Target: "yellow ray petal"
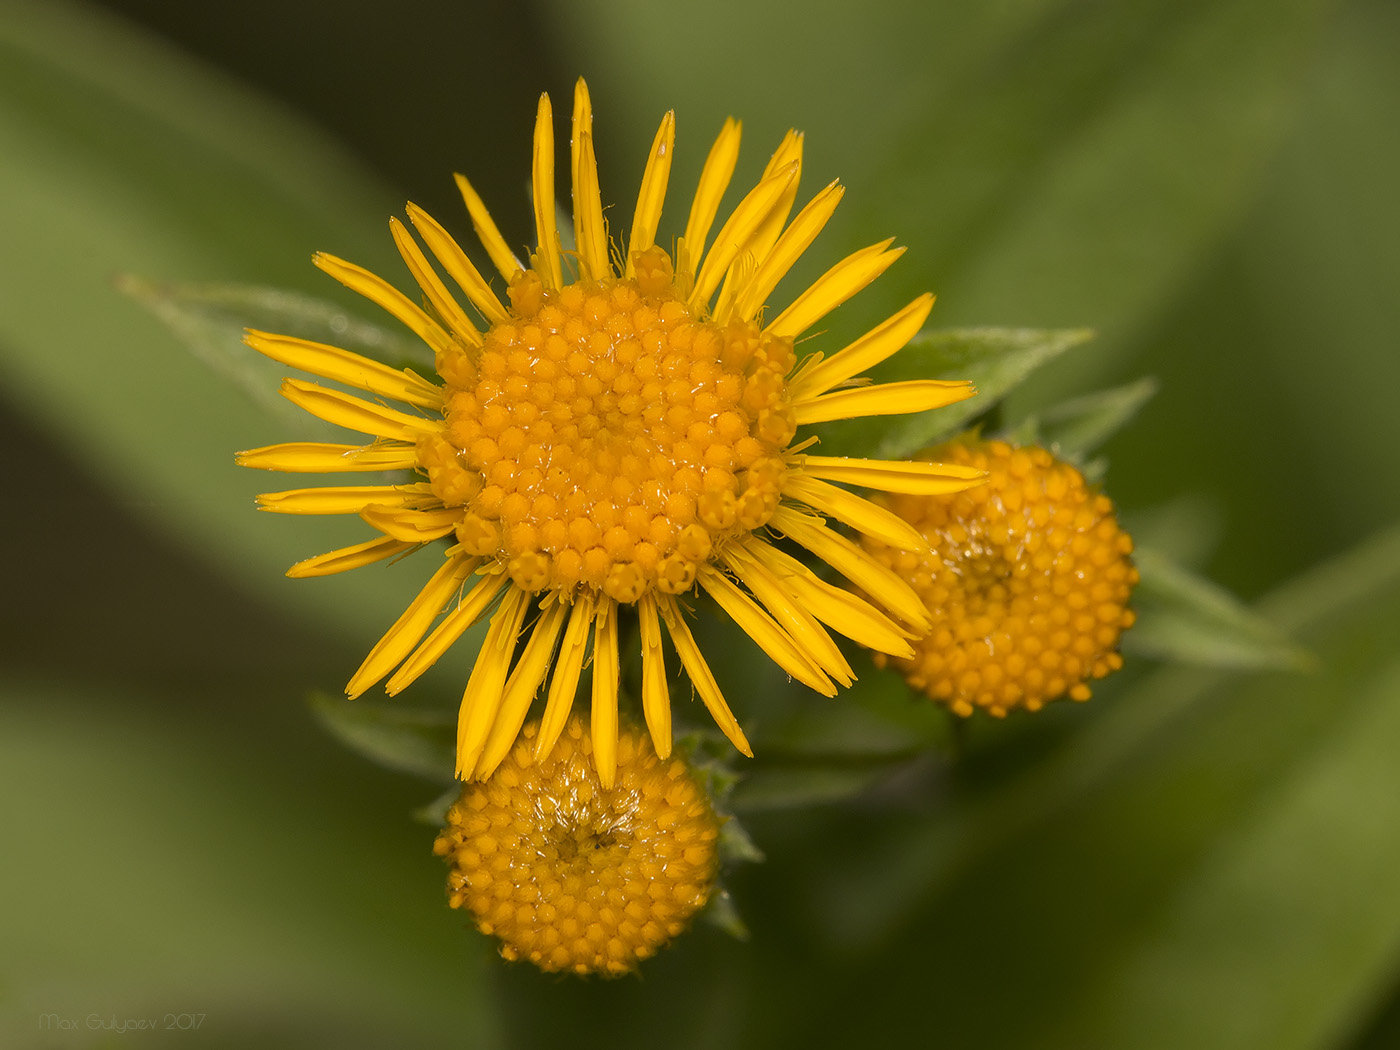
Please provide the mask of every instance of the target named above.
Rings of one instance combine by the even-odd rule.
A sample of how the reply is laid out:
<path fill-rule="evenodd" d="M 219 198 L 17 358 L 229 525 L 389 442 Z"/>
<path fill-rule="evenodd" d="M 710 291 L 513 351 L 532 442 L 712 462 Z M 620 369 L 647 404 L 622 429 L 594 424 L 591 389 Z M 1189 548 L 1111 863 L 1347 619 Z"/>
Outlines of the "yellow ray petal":
<path fill-rule="evenodd" d="M 844 187 L 834 180 L 807 204 L 780 237 L 736 299 L 735 312 L 739 319 L 749 322 L 756 316 L 778 284 L 815 239 L 832 216 L 844 193 Z"/>
<path fill-rule="evenodd" d="M 414 648 L 452 595 L 477 564 L 477 559 L 458 555 L 447 559 L 413 600 L 405 611 L 377 643 L 344 688 L 348 696 L 353 700 L 381 679 Z"/>
<path fill-rule="evenodd" d="M 415 445 L 382 443 L 363 446 L 313 442 L 292 442 L 263 447 L 237 453 L 235 459 L 240 466 L 284 472 L 315 473 L 382 471 L 413 468 L 417 462 L 417 451 Z"/>
<path fill-rule="evenodd" d="M 479 779 L 488 778 L 506 756 L 515 742 L 537 691 L 547 672 L 553 657 L 555 644 L 570 611 L 570 606 L 556 600 L 542 613 L 518 662 L 506 684 L 500 710 L 492 726 L 476 770 Z"/>
<path fill-rule="evenodd" d="M 591 710 L 591 731 L 595 766 L 602 787 L 611 788 L 615 782 L 617 760 L 619 663 L 616 603 L 608 598 L 602 603 L 595 620 Z"/>
<path fill-rule="evenodd" d="M 749 757 L 753 755 L 752 749 L 724 698 L 673 597 L 667 596 L 657 601 L 657 607 L 688 677 L 719 728 L 740 752 Z"/>
<path fill-rule="evenodd" d="M 757 267 L 756 257 L 745 248 L 736 258 L 730 267 L 711 316 L 714 323 L 724 325 L 729 322 L 733 309 L 734 290 L 745 286 L 750 282 Z"/>
<path fill-rule="evenodd" d="M 793 457 L 793 464 L 799 471 L 811 477 L 885 491 L 922 495 L 941 495 L 965 490 L 984 482 L 986 473 L 973 467 L 958 464 L 866 459 L 840 457 L 800 456 Z"/>
<path fill-rule="evenodd" d="M 669 690 L 667 683 L 660 625 L 655 600 L 651 594 L 644 594 L 637 604 L 642 652 L 642 702 L 644 714 L 657 755 L 664 759 L 670 755 L 672 744 L 672 729 Z"/>
<path fill-rule="evenodd" d="M 579 77 L 575 87 L 571 145 L 573 212 L 576 248 L 585 276 L 596 281 L 612 275 L 608 255 L 607 233 L 604 222 L 592 133 L 593 124 L 591 102 L 585 81 Z"/>
<path fill-rule="evenodd" d="M 276 513 L 311 515 L 358 514 L 367 507 L 377 504 L 387 507 L 403 507 L 436 501 L 430 492 L 425 493 L 416 486 L 325 486 L 259 494 L 257 498 L 259 509 Z"/>
<path fill-rule="evenodd" d="M 797 173 L 775 205 L 742 246 L 739 258 L 751 258 L 752 265 L 741 273 L 732 268 L 725 279 L 713 314 L 719 324 L 727 321 L 734 307 L 737 295 L 748 287 L 755 273 L 768 256 L 783 229 L 796 198 L 800 181 L 804 136 L 796 130 L 789 130 L 764 169 L 763 178 L 771 177 L 791 165 L 796 165 Z"/>
<path fill-rule="evenodd" d="M 788 384 L 791 397 L 796 400 L 817 396 L 878 364 L 903 348 L 925 323 L 934 303 L 933 295 L 924 294 L 894 315 L 827 359 L 813 359 L 802 367 Z"/>
<path fill-rule="evenodd" d="M 532 175 L 532 195 L 538 242 L 536 261 L 538 273 L 546 289 L 561 287 L 563 282 L 558 240 L 554 183 L 554 166 L 555 162 L 552 108 L 547 94 L 541 94 L 538 106 L 534 137 Z"/>
<path fill-rule="evenodd" d="M 387 536 L 380 536 L 375 539 L 322 554 L 297 563 L 287 570 L 286 575 L 292 578 L 305 578 L 332 575 L 379 561 L 415 547 L 418 544 L 399 541 Z"/>
<path fill-rule="evenodd" d="M 408 370 L 399 370 L 339 348 L 289 336 L 272 334 L 250 329 L 244 333 L 244 342 L 258 352 L 285 365 L 381 396 L 426 408 L 441 409 L 444 397 L 440 388 Z"/>
<path fill-rule="evenodd" d="M 784 135 L 779 146 L 771 156 L 764 169 L 763 178 L 773 176 L 794 163 L 798 166 L 799 174 L 794 180 L 790 188 L 792 199 L 787 202 L 788 211 L 777 212 L 777 229 L 773 231 L 766 245 L 771 247 L 788 215 L 797 190 L 803 156 L 804 134 L 794 129 L 789 129 Z"/>
<path fill-rule="evenodd" d="M 355 396 L 312 383 L 286 378 L 279 392 L 289 401 L 320 419 L 353 431 L 406 442 L 414 442 L 424 433 L 441 430 L 443 425 L 441 420 L 412 415 L 370 403 Z"/>
<path fill-rule="evenodd" d="M 454 344 L 448 333 L 420 307 L 382 278 L 359 266 L 327 253 L 316 253 L 313 257 L 314 264 L 352 290 L 368 299 L 388 312 L 416 334 L 436 352 L 442 352 L 453 348 Z"/>
<path fill-rule="evenodd" d="M 737 162 L 741 136 L 741 123 L 731 118 L 727 118 L 708 155 L 701 173 L 676 262 L 676 273 L 694 276 L 704 253 L 707 237 Z"/>
<path fill-rule="evenodd" d="M 868 649 L 885 653 L 898 658 L 911 659 L 916 655 L 907 635 L 913 632 L 903 631 L 895 622 L 881 613 L 874 606 L 852 593 L 813 577 L 801 590 L 802 600 L 815 617 L 834 630 Z"/>
<path fill-rule="evenodd" d="M 852 254 L 831 268 L 764 329 L 766 334 L 795 338 L 872 282 L 904 252 L 903 248 L 887 250 L 893 239 L 889 239 Z"/>
<path fill-rule="evenodd" d="M 783 497 L 804 503 L 820 513 L 833 517 L 860 532 L 897 549 L 924 553 L 929 549 L 926 540 L 910 523 L 893 512 L 851 492 L 797 472 L 791 472 L 784 481 Z"/>
<path fill-rule="evenodd" d="M 811 613 L 794 600 L 794 593 L 747 551 L 748 544 L 735 543 L 725 547 L 721 556 L 733 573 L 763 605 L 770 615 L 789 636 L 811 663 L 844 686 L 850 686 L 855 679 L 854 672 L 833 640 Z"/>
<path fill-rule="evenodd" d="M 866 647 L 900 657 L 912 658 L 914 651 L 908 640 L 912 635 L 866 601 L 851 592 L 822 580 L 794 558 L 762 541 L 754 540 L 745 545 L 748 552 L 759 561 L 793 593 L 795 599 L 819 620 L 838 632 Z"/>
<path fill-rule="evenodd" d="M 697 582 L 710 594 L 725 613 L 739 626 L 781 667 L 792 677 L 823 695 L 835 696 L 836 688 L 821 670 L 816 660 L 755 602 L 724 574 L 707 565 L 697 574 Z"/>
<path fill-rule="evenodd" d="M 971 383 L 963 381 L 913 380 L 839 390 L 819 397 L 792 403 L 798 425 L 865 416 L 917 413 L 938 408 L 967 399 L 977 393 Z"/>
<path fill-rule="evenodd" d="M 457 741 L 457 776 L 466 781 L 473 777 L 490 728 L 495 720 L 503 698 L 504 687 L 530 596 L 519 588 L 511 587 L 493 617 L 464 692 L 459 711 Z"/>
<path fill-rule="evenodd" d="M 705 257 L 696 281 L 695 287 L 688 297 L 688 304 L 693 308 L 701 308 L 707 303 L 750 237 L 780 203 L 788 188 L 798 175 L 798 165 L 794 163 L 758 183 L 739 204 L 716 236 L 713 248 Z"/>
<path fill-rule="evenodd" d="M 752 253 L 759 263 L 765 260 L 778 238 L 791 212 L 800 184 L 803 157 L 804 135 L 794 129 L 789 129 L 766 165 L 762 177 L 766 178 L 774 176 L 791 166 L 796 166 L 796 173 L 777 204 L 746 242 L 744 250 Z"/>
<path fill-rule="evenodd" d="M 433 308 L 457 338 L 471 346 L 481 346 L 481 334 L 432 267 L 422 250 L 404 225 L 395 218 L 390 218 L 391 233 L 402 258 L 414 279 Z"/>
<path fill-rule="evenodd" d="M 479 578 L 420 646 L 408 657 L 386 684 L 386 692 L 391 696 L 395 696 L 438 661 L 458 638 L 484 615 L 504 585 L 511 581 L 506 573 L 492 573 Z M 473 560 L 473 570 L 481 563 L 479 558 Z"/>
<path fill-rule="evenodd" d="M 445 507 L 429 510 L 395 509 L 371 504 L 360 511 L 360 517 L 379 531 L 398 540 L 415 543 L 427 542 L 448 535 L 462 519 L 462 509 Z"/>
<path fill-rule="evenodd" d="M 594 602 L 581 594 L 574 602 L 550 683 L 545 709 L 535 747 L 535 761 L 542 761 L 547 758 L 566 722 L 574 700 L 580 678 L 594 612 Z"/>
<path fill-rule="evenodd" d="M 908 584 L 853 543 L 825 527 L 821 519 L 804 514 L 791 507 L 780 505 L 768 524 L 772 529 L 787 536 L 810 551 L 872 597 L 917 632 L 926 633 L 931 624 L 930 616 L 918 596 Z"/>
<path fill-rule="evenodd" d="M 670 110 L 663 118 L 656 134 L 643 176 L 633 220 L 625 263 L 625 276 L 634 276 L 633 255 L 653 246 L 668 184 L 674 148 L 675 126 L 675 112 Z"/>
<path fill-rule="evenodd" d="M 475 231 L 493 264 L 501 275 L 508 281 L 518 272 L 525 268 L 507 245 L 481 199 L 464 175 L 456 174 L 455 179 L 469 213 Z"/>
<path fill-rule="evenodd" d="M 506 320 L 507 313 L 497 296 L 457 242 L 440 224 L 420 208 L 410 202 L 405 206 L 409 217 L 430 251 L 490 325 Z"/>

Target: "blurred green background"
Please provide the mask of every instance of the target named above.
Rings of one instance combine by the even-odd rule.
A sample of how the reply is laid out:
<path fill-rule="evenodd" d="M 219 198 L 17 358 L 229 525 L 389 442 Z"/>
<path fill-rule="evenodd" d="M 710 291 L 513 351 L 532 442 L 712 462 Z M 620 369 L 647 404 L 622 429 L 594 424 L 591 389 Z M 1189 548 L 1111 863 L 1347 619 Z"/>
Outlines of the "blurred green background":
<path fill-rule="evenodd" d="M 0 727 L 0 1040 L 7 1046 L 652 1046 L 835 1046 L 908 1039 L 948 1047 L 1394 1047 L 1400 1040 L 1400 491 L 1397 473 L 1400 303 L 1400 8 L 1388 0 L 1140 0 L 666 5 L 634 0 L 175 3 L 170 0 L 0 0 L 0 428 L 5 489 Z M 657 119 L 675 106 L 680 128 L 668 219 L 676 226 L 710 140 L 728 113 L 746 122 L 737 186 L 752 180 L 788 125 L 806 130 L 808 191 L 839 175 L 850 191 L 810 266 L 891 234 L 910 251 L 835 323 L 851 332 L 932 287 L 937 325 L 1094 326 L 1100 335 L 1017 391 L 1007 415 L 1151 373 L 1161 392 L 1109 446 L 1109 490 L 1139 534 L 1252 601 L 1320 658 L 1312 674 L 1130 665 L 1088 704 L 964 728 L 954 757 L 917 759 L 842 802 L 745 815 L 767 862 L 735 871 L 729 885 L 753 936 L 746 945 L 703 923 L 635 977 L 611 983 L 550 978 L 509 966 L 444 903 L 431 829 L 408 818 L 435 790 L 342 750 L 315 722 L 303 698 L 344 680 L 421 579 L 413 569 L 287 582 L 284 566 L 356 530 L 253 514 L 251 496 L 269 481 L 233 466 L 230 452 L 290 436 L 113 284 L 116 277 L 279 286 L 354 306 L 307 263 L 322 248 L 403 278 L 384 225 L 408 197 L 464 232 L 450 172 L 470 174 L 513 244 L 526 241 L 530 120 L 541 89 L 561 112 L 580 73 L 593 89 L 603 192 L 626 215 Z M 824 747 L 842 710 L 811 698 L 739 716 L 758 731 L 796 717 Z M 450 694 L 471 655 L 462 651 L 426 687 Z M 155 1018 L 156 1032 L 101 1027 Z"/>

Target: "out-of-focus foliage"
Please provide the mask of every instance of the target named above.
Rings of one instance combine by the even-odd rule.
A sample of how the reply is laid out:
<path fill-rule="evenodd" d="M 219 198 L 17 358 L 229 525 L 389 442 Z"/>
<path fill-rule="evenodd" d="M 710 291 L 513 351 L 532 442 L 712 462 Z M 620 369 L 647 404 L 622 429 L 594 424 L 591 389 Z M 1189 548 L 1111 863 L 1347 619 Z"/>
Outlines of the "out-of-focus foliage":
<path fill-rule="evenodd" d="M 215 53 L 221 38 L 265 41 L 224 54 L 239 76 L 275 84 L 296 40 L 319 106 L 377 76 L 375 50 L 421 47 L 433 74 L 379 78 L 383 106 L 329 121 L 374 143 L 421 128 L 414 166 L 374 156 L 380 175 L 441 167 L 441 185 L 384 187 L 356 158 L 274 103 L 105 13 L 67 0 L 0 3 L 0 398 L 10 413 L 0 805 L 4 823 L 0 1038 L 8 1045 L 380 1045 L 818 1046 L 917 1039 L 956 1047 L 1383 1047 L 1394 1033 L 1400 915 L 1397 911 L 1400 573 L 1395 521 L 1400 248 L 1399 13 L 1383 0 L 931 3 L 676 6 L 637 2 L 395 6 L 402 39 L 384 39 L 377 13 L 283 0 L 239 9 L 108 0 Z M 1085 705 L 1054 704 L 1038 717 L 954 723 L 864 661 L 858 688 L 832 702 L 799 693 L 728 625 L 704 620 L 697 631 L 758 751 L 728 798 L 765 861 L 733 869 L 719 929 L 702 924 L 632 981 L 566 982 L 503 965 L 445 906 L 429 829 L 408 819 L 436 790 L 340 749 L 301 703 L 312 687 L 333 692 L 422 577 L 384 565 L 328 580 L 284 581 L 280 570 L 356 530 L 254 514 L 250 495 L 281 483 L 232 465 L 232 451 L 297 436 L 266 413 L 278 370 L 239 355 L 237 324 L 306 325 L 391 356 L 413 352 L 307 264 L 323 248 L 398 276 L 384 224 L 396 204 L 450 190 L 450 169 L 524 187 L 529 128 L 490 132 L 488 113 L 518 110 L 582 72 L 593 85 L 604 195 L 627 212 L 656 119 L 674 105 L 680 126 L 668 221 L 674 225 L 723 116 L 745 118 L 744 184 L 790 124 L 805 129 L 811 190 L 840 174 L 850 193 L 792 286 L 855 247 L 892 234 L 911 251 L 834 319 L 823 348 L 933 288 L 939 327 L 892 368 L 969 343 L 1015 369 L 977 376 L 991 396 L 1030 375 L 983 424 L 1055 442 L 1102 476 L 1129 519 L 1157 524 L 1144 565 L 1142 648 L 1240 668 L 1306 659 L 1303 671 L 1159 667 L 1139 653 Z M 436 771 L 449 716 L 323 700 L 338 733 L 399 769 Z M 828 427 L 824 444 L 914 445 L 946 435 L 992 397 L 883 431 Z M 433 94 L 458 63 L 498 64 L 494 95 L 460 116 Z M 105 1020 L 205 1013 L 200 1031 L 112 1034 Z M 451 708 L 468 653 L 421 686 L 416 706 Z M 524 230 L 523 194 L 490 202 L 508 229 Z M 1249 612 L 1202 577 L 1271 599 Z M 533 51 L 494 28 L 510 20 L 542 34 Z"/>
<path fill-rule="evenodd" d="M 267 444 L 281 437 L 247 397 L 201 363 L 120 291 L 123 275 L 255 281 L 306 287 L 315 275 L 305 261 L 320 246 L 382 260 L 385 247 L 375 238 L 393 201 L 343 154 L 278 112 L 140 37 L 120 33 L 96 13 L 64 4 L 10 3 L 0 25 L 0 196 L 5 200 L 0 268 L 0 370 L 11 402 L 28 415 L 52 422 L 53 439 L 130 499 L 152 504 L 156 516 L 194 548 L 213 553 L 269 598 L 296 606 L 324 622 L 349 624 L 404 593 L 385 577 L 350 580 L 308 593 L 278 579 L 280 569 L 311 551 L 335 547 L 343 524 L 309 519 L 289 529 L 270 529 L 246 509 L 260 479 L 234 466 L 228 450 Z"/>

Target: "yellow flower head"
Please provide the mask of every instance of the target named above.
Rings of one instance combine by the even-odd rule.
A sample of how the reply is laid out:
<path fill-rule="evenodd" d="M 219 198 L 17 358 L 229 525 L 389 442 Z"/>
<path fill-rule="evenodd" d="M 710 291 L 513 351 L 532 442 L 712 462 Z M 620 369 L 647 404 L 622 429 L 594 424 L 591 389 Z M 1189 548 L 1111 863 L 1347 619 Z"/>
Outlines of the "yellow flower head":
<path fill-rule="evenodd" d="M 833 182 L 792 217 L 801 166 L 802 136 L 789 132 L 756 185 L 713 232 L 737 158 L 741 128 L 729 120 L 708 155 L 682 236 L 669 254 L 654 242 L 673 154 L 674 115 L 664 116 L 647 161 L 625 251 L 610 238 L 599 195 L 588 92 L 580 80 L 574 98 L 571 153 L 575 251 L 563 252 L 556 224 L 553 120 L 548 96 L 541 98 L 534 140 L 533 183 L 538 249 L 523 262 L 514 255 L 466 178 L 457 178 L 476 234 L 508 287 L 503 300 L 444 228 L 411 203 L 406 210 L 418 236 L 391 219 L 393 237 L 418 286 L 423 305 L 352 263 L 319 254 L 316 265 L 397 317 L 435 351 L 437 382 L 305 339 L 251 332 L 249 345 L 281 362 L 369 393 L 369 399 L 289 378 L 282 393 L 311 414 L 374 438 L 367 446 L 290 443 L 241 453 L 243 465 L 286 471 L 416 471 L 415 483 L 302 489 L 260 496 L 263 509 L 288 513 L 354 513 L 378 531 L 372 540 L 300 562 L 290 576 L 342 572 L 446 538 L 445 558 L 417 598 L 384 636 L 346 687 L 352 698 L 384 678 L 392 695 L 418 677 L 475 621 L 496 609 L 462 700 L 458 745 L 458 775 L 487 777 L 506 755 L 553 663 L 536 756 L 545 757 L 565 724 L 592 638 L 592 737 L 601 781 L 611 785 L 616 768 L 619 608 L 635 608 L 640 630 L 643 709 L 658 755 L 669 755 L 672 737 L 662 624 L 701 699 L 737 749 L 751 751 L 687 626 L 679 597 L 700 587 L 793 677 L 827 696 L 854 677 L 823 624 L 881 651 L 910 656 L 907 638 L 928 626 L 927 614 L 909 586 L 823 522 L 823 514 L 888 540 L 920 542 L 902 521 L 831 482 L 928 495 L 959 491 L 981 478 L 976 468 L 805 455 L 793 438 L 801 425 L 854 416 L 922 411 L 970 396 L 969 384 L 931 380 L 847 387 L 847 382 L 900 349 L 923 324 L 933 300 L 926 294 L 829 358 L 813 353 L 798 364 L 793 341 L 885 270 L 901 252 L 885 241 L 846 257 L 771 318 L 765 300 L 829 220 L 843 189 Z M 861 586 L 883 609 L 830 585 L 767 541 L 768 532 L 786 535 Z"/>
<path fill-rule="evenodd" d="M 499 937 L 505 959 L 528 959 L 546 971 L 626 973 L 682 932 L 693 913 L 707 902 L 716 876 L 719 823 L 707 797 L 683 760 L 659 758 L 646 738 L 623 727 L 618 736 L 614 785 L 604 787 L 596 771 L 591 741 L 578 719 L 571 719 L 547 759 L 535 761 L 534 742 L 540 723 L 526 725 L 516 746 L 487 780 L 465 786 L 433 848 L 451 864 L 448 885 L 450 906 L 470 910 L 481 932 Z"/>
<path fill-rule="evenodd" d="M 911 584 L 933 614 L 933 628 L 916 644 L 913 658 L 876 656 L 876 663 L 896 666 L 913 686 L 965 716 L 979 708 L 999 717 L 1017 706 L 1034 711 L 1062 694 L 1083 702 L 1091 696 L 1087 680 L 1100 678 L 1123 665 L 1116 648 L 1121 633 L 1135 621 L 1126 605 L 1139 576 L 1130 559 L 1132 539 L 1118 527 L 1109 498 L 1091 491 L 1079 471 L 1038 447 L 1016 448 L 1002 441 L 955 441 L 923 455 L 987 470 L 988 482 L 943 500 L 899 495 L 890 502 L 892 509 L 922 534 L 930 549 L 919 553 L 867 540 L 867 549 Z"/>

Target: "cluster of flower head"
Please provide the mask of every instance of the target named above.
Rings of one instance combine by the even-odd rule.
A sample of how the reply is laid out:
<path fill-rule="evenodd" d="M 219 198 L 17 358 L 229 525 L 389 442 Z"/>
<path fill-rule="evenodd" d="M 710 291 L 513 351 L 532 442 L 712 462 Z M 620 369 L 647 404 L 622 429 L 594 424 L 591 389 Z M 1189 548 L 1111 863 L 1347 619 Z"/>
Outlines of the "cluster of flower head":
<path fill-rule="evenodd" d="M 796 210 L 803 136 L 788 132 L 755 185 L 713 231 L 737 161 L 740 125 L 728 120 L 707 156 L 683 232 L 669 253 L 655 242 L 674 149 L 675 116 L 664 116 L 649 155 L 625 251 L 615 251 L 599 191 L 588 89 L 577 84 L 570 147 L 575 251 L 565 254 L 556 224 L 553 109 L 540 98 L 532 164 L 537 251 L 519 260 L 466 178 L 458 179 L 473 227 L 508 291 L 502 300 L 451 234 L 418 207 L 390 229 L 418 290 L 412 298 L 356 264 L 320 254 L 317 265 L 400 320 L 432 350 L 440 384 L 335 347 L 291 336 L 249 333 L 248 344 L 269 357 L 338 385 L 287 379 L 283 395 L 316 417 L 366 436 L 364 445 L 293 442 L 241 452 L 243 465 L 292 473 L 414 471 L 411 483 L 326 486 L 262 494 L 261 508 L 282 513 L 359 515 L 374 537 L 300 562 L 288 574 L 321 577 L 433 546 L 436 567 L 418 595 L 372 649 L 345 689 L 353 698 L 383 679 L 392 695 L 419 677 L 481 618 L 490 622 L 461 699 L 456 774 L 468 783 L 436 845 L 452 866 L 449 901 L 502 941 L 502 953 L 553 970 L 624 973 L 673 937 L 708 897 L 716 875 L 717 818 L 683 762 L 673 758 L 665 638 L 715 723 L 741 753 L 752 751 L 688 625 L 690 596 L 702 590 L 792 679 L 828 696 L 855 677 L 831 630 L 901 668 L 913 686 L 961 714 L 1037 708 L 1059 695 L 1087 698 L 1087 681 L 1114 670 L 1135 571 L 1107 500 L 1045 451 L 963 441 L 908 462 L 810 454 L 798 427 L 860 417 L 928 412 L 973 395 L 970 383 L 928 379 L 871 384 L 860 377 L 902 349 L 926 321 L 933 298 L 924 294 L 843 348 L 798 359 L 793 345 L 900 256 L 887 240 L 847 255 L 779 311 L 766 303 L 832 216 L 843 190 L 833 182 Z M 640 654 L 639 696 L 650 739 L 618 724 L 624 611 Z M 568 718 L 586 665 L 592 670 L 591 724 Z M 825 580 L 777 542 L 790 541 L 846 579 L 846 587 Z M 521 730 L 540 692 L 545 695 L 543 718 Z M 869 500 L 842 486 L 891 494 Z"/>
<path fill-rule="evenodd" d="M 680 759 L 659 760 L 646 740 L 626 730 L 619 737 L 617 782 L 602 788 L 593 767 L 591 740 L 575 718 L 544 762 L 534 756 L 538 723 L 525 727 L 521 741 L 488 781 L 465 788 L 434 848 L 450 860 L 449 902 L 471 911 L 480 930 L 500 938 L 503 957 L 529 960 L 546 970 L 623 973 L 675 936 L 709 896 L 716 873 L 717 824 L 710 804 Z M 1040 448 L 964 438 L 929 454 L 987 470 L 988 483 L 952 497 L 901 497 L 890 500 L 892 509 L 917 529 L 929 548 L 912 552 L 867 540 L 875 555 L 910 582 L 932 612 L 933 627 L 915 643 L 913 657 L 891 661 L 915 687 L 964 716 L 979 708 L 999 717 L 1015 707 L 1033 711 L 1058 695 L 1088 699 L 1087 682 L 1121 666 L 1115 644 L 1134 616 L 1125 606 L 1138 576 L 1128 557 L 1132 541 L 1119 529 L 1108 498 L 1089 489 L 1080 472 Z"/>

